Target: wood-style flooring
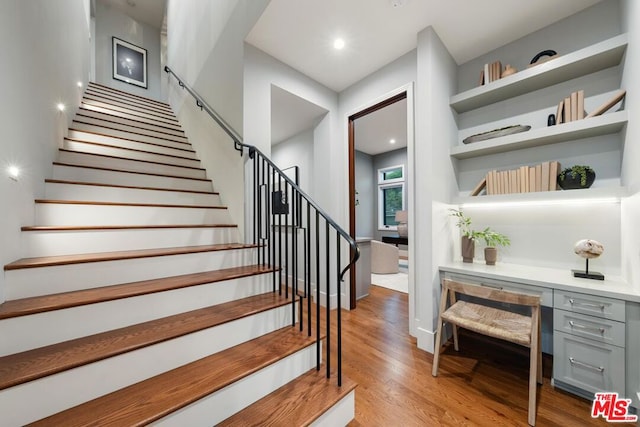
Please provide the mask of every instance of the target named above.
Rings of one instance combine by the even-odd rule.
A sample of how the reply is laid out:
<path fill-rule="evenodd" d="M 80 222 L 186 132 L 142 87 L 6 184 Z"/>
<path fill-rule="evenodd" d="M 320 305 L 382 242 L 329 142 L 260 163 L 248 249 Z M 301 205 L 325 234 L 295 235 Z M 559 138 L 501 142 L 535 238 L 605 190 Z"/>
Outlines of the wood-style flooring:
<path fill-rule="evenodd" d="M 416 340 L 408 334 L 408 295 L 372 285 L 369 296 L 358 301 L 356 310 L 342 312 L 343 328 L 343 372 L 357 383 L 355 419 L 350 423 L 350 427 L 371 426 L 527 426 L 528 382 L 528 349 L 489 339 L 483 336 L 466 333 L 460 335 L 460 352 L 455 352 L 452 346 L 446 348 L 442 355 L 437 379 L 431 376 L 432 355 L 417 348 Z M 544 357 L 544 384 L 538 388 L 537 426 L 576 426 L 608 425 L 603 419 L 591 419 L 591 402 L 554 388 L 550 385 L 551 357 Z"/>

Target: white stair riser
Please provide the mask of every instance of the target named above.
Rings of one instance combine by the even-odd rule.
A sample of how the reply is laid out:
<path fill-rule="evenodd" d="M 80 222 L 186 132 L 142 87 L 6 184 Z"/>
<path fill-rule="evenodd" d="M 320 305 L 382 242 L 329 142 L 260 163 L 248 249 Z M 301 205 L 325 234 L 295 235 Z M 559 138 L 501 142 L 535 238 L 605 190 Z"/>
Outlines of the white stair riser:
<path fill-rule="evenodd" d="M 271 291 L 270 275 L 261 275 L 185 288 L 171 291 L 158 293 L 65 309 L 8 319 L 0 320 L 0 331 L 4 334 L 11 334 L 12 339 L 0 341 L 0 356 L 12 354 L 61 342 L 149 321 L 231 301 L 237 298 L 247 297 Z"/>
<path fill-rule="evenodd" d="M 164 163 L 175 165 L 200 168 L 202 163 L 197 159 L 188 159 L 176 157 L 172 155 L 149 152 L 136 151 L 118 147 L 99 145 L 72 140 L 65 139 L 63 145 L 65 149 L 81 152 L 120 157 L 141 160 Z M 152 150 L 144 150 L 147 151 L 154 151 Z"/>
<path fill-rule="evenodd" d="M 326 427 L 347 426 L 355 417 L 355 390 L 353 390 L 334 405 L 310 425 L 312 427 Z"/>
<path fill-rule="evenodd" d="M 80 109 L 75 120 L 82 122 L 109 127 L 113 127 L 127 131 L 148 134 L 153 136 L 168 137 L 172 139 L 181 138 L 184 140 L 185 136 L 182 131 L 169 128 L 157 124 L 143 122 L 106 114 L 100 112 L 84 109 Z"/>
<path fill-rule="evenodd" d="M 180 190 L 207 191 L 213 191 L 213 186 L 211 181 L 207 180 L 197 180 L 185 178 L 148 175 L 130 172 L 122 172 L 85 168 L 81 166 L 72 166 L 54 165 L 53 170 L 53 179 L 80 182 L 100 183 L 107 184 L 145 187 Z"/>
<path fill-rule="evenodd" d="M 124 105 L 134 105 L 140 107 L 146 108 L 151 111 L 155 111 L 166 114 L 175 116 L 174 112 L 169 106 L 156 103 L 145 100 L 111 92 L 100 90 L 96 88 L 87 88 L 84 94 L 85 97 L 88 97 L 109 102 L 116 102 L 121 103 Z"/>
<path fill-rule="evenodd" d="M 171 204 L 180 205 L 196 205 L 221 206 L 220 195 L 212 193 L 208 194 L 161 190 L 154 190 L 88 185 L 47 182 L 45 185 L 45 195 L 47 199 L 54 200 L 63 200 L 109 202 L 132 203 Z"/>
<path fill-rule="evenodd" d="M 157 141 L 162 144 L 165 141 L 170 141 L 188 143 L 187 138 L 183 135 L 174 135 L 155 131 L 140 127 L 133 127 L 117 123 L 105 122 L 99 119 L 95 119 L 90 117 L 82 117 L 78 116 L 72 123 L 72 129 L 85 130 L 91 132 L 100 133 L 116 137 L 121 137 L 153 142 Z"/>
<path fill-rule="evenodd" d="M 237 249 L 177 255 L 75 264 L 5 271 L 5 295 L 7 300 L 11 300 L 99 287 L 203 272 L 255 264 L 257 260 L 256 249 Z"/>
<path fill-rule="evenodd" d="M 124 137 L 115 137 L 101 134 L 69 129 L 68 138 L 84 141 L 95 142 L 116 146 L 125 147 L 168 154 L 178 155 L 184 157 L 189 157 L 196 158 L 196 154 L 192 149 L 191 145 L 180 142 L 175 142 L 159 139 L 134 136 Z"/>
<path fill-rule="evenodd" d="M 219 208 L 185 208 L 138 206 L 123 206 L 79 204 L 36 203 L 35 218 L 37 225 L 52 226 L 116 225 L 164 225 L 187 224 L 228 224 L 232 221 L 227 209 Z"/>
<path fill-rule="evenodd" d="M 179 123 L 175 120 L 159 114 L 145 112 L 132 108 L 123 108 L 116 105 L 110 105 L 106 103 L 82 99 L 82 107 L 88 110 L 97 111 L 115 117 L 120 117 L 141 122 L 162 126 L 178 130 L 182 130 Z"/>
<path fill-rule="evenodd" d="M 60 151 L 58 156 L 59 162 L 85 166 L 93 166 L 121 170 L 172 175 L 184 177 L 204 179 L 207 175 L 203 169 L 196 169 L 169 165 L 152 163 L 127 159 L 113 158 L 76 152 Z"/>
<path fill-rule="evenodd" d="M 288 311 L 285 307 L 258 315 L 236 321 L 180 338 L 76 368 L 70 371 L 54 375 L 0 391 L 0 410 L 3 414 L 3 424 L 9 426 L 17 426 L 26 424 L 151 377 L 198 359 L 268 333 L 286 325 L 288 320 Z M 312 346 L 311 350 L 305 349 L 305 360 L 310 361 L 315 350 Z"/>
<path fill-rule="evenodd" d="M 85 92 L 83 98 L 83 102 L 90 103 L 98 103 L 99 106 L 103 104 L 107 108 L 114 106 L 125 109 L 136 113 L 141 112 L 151 114 L 176 121 L 176 117 L 173 112 L 163 109 L 148 105 L 144 105 L 125 99 L 120 99 L 106 95 L 95 94 L 90 92 Z"/>
<path fill-rule="evenodd" d="M 35 257 L 118 251 L 205 245 L 239 242 L 238 231 L 237 227 L 221 227 L 219 228 L 184 228 L 154 229 L 136 229 L 85 231 L 30 231 L 21 233 L 30 256 Z"/>
<path fill-rule="evenodd" d="M 130 93 L 116 90 L 110 88 L 95 84 L 90 82 L 88 86 L 87 85 L 87 90 L 98 93 L 104 93 L 109 95 L 131 100 L 145 104 L 147 104 L 172 111 L 171 106 L 166 102 L 150 98 L 136 96 Z"/>

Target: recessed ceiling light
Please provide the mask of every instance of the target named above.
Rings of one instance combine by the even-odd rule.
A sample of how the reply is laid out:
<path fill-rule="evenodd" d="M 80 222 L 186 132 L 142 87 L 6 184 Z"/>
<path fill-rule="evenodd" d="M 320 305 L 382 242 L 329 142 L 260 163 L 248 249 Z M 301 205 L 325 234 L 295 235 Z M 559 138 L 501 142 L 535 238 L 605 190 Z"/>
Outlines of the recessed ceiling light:
<path fill-rule="evenodd" d="M 396 142 L 396 140 L 394 139 L 390 139 L 389 142 L 391 144 L 395 144 Z"/>
<path fill-rule="evenodd" d="M 344 39 L 340 38 L 335 39 L 335 40 L 333 45 L 335 49 L 340 50 L 344 48 L 345 47 L 345 43 Z"/>

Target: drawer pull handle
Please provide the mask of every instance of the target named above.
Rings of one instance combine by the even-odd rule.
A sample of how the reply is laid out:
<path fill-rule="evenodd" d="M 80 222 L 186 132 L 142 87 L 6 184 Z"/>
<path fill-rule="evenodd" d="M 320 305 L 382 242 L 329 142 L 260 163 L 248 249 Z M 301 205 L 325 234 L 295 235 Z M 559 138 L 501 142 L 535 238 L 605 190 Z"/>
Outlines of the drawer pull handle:
<path fill-rule="evenodd" d="M 602 311 L 604 311 L 606 307 L 604 304 L 589 303 L 583 302 L 576 302 L 573 298 L 569 299 L 569 303 L 573 306 L 574 305 L 580 306 L 597 308 L 601 310 Z"/>
<path fill-rule="evenodd" d="M 573 366 L 574 365 L 594 370 L 600 372 L 604 372 L 605 368 L 601 366 L 599 367 L 586 363 L 576 360 L 572 357 L 569 357 L 570 362 Z"/>
<path fill-rule="evenodd" d="M 591 327 L 580 324 L 573 321 L 569 321 L 570 327 L 574 328 L 591 331 L 599 332 L 599 333 L 604 335 L 605 331 L 605 328 L 601 327 L 599 328 L 595 327 Z"/>

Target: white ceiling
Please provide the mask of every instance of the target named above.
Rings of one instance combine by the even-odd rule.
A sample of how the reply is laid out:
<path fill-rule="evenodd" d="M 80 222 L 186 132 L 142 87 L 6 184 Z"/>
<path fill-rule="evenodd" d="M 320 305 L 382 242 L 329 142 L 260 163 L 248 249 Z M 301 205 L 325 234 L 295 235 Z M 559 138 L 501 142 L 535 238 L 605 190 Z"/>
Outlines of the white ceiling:
<path fill-rule="evenodd" d="M 601 0 L 427 0 L 272 0 L 248 36 L 246 41 L 333 90 L 339 92 L 416 47 L 417 32 L 432 25 L 459 65 L 465 62 L 597 3 Z M 339 51 L 332 48 L 335 37 L 345 38 L 346 47 Z"/>
<path fill-rule="evenodd" d="M 320 121 L 327 112 L 327 110 L 295 95 L 276 86 L 271 86 L 271 137 L 272 145 L 282 142 L 304 131 L 314 128 Z"/>
<path fill-rule="evenodd" d="M 407 101 L 404 99 L 355 120 L 354 124 L 355 128 L 355 149 L 370 155 L 374 155 L 402 148 L 407 146 Z M 396 141 L 394 144 L 389 143 L 392 138 Z"/>
<path fill-rule="evenodd" d="M 162 28 L 166 8 L 167 0 L 97 0 L 131 17 L 140 22 L 145 23 L 159 29 Z"/>

